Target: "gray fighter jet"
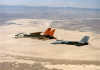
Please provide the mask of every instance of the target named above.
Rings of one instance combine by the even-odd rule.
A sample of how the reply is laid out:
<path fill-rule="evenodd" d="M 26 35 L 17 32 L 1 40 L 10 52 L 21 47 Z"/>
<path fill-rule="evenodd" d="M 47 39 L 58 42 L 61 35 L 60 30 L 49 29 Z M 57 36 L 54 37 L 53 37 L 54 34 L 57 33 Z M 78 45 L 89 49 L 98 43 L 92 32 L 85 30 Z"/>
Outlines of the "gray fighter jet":
<path fill-rule="evenodd" d="M 79 41 L 72 41 L 60 40 L 55 40 L 57 41 L 50 43 L 53 44 L 67 44 L 72 45 L 81 46 L 88 45 L 89 36 L 85 36 Z"/>

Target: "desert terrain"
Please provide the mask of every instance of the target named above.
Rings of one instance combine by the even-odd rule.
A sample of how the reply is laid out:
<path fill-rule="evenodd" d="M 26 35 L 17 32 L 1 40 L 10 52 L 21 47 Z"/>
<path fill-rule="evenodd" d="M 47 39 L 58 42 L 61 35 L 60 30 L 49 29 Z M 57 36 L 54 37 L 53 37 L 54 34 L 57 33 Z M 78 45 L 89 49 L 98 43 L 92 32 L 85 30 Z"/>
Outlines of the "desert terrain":
<path fill-rule="evenodd" d="M 62 28 L 56 27 L 58 26 L 62 26 L 59 23 L 53 26 L 53 23 L 51 22 L 58 21 L 60 20 L 42 19 L 17 19 L 15 20 L 7 21 L 6 24 L 8 25 L 2 26 L 0 28 L 0 70 L 7 70 L 8 67 L 8 69 L 19 70 L 43 70 L 41 69 L 48 70 L 78 70 L 76 69 L 83 70 L 99 70 L 100 68 L 100 34 L 89 31 L 90 32 L 84 31 L 74 30 L 69 30 Z M 41 40 L 26 38 L 21 38 L 17 39 L 13 38 L 12 37 L 16 34 L 24 32 L 25 33 L 39 32 L 43 32 L 49 27 L 56 29 L 54 36 L 58 38 L 59 40 L 64 39 L 62 40 L 75 41 L 80 41 L 84 36 L 88 36 L 90 37 L 89 41 L 89 45 L 79 47 L 72 45 L 66 45 L 62 44 L 54 45 L 50 43 L 55 41 L 57 40 L 44 40 L 46 41 Z M 66 20 L 66 23 L 69 23 L 69 21 L 67 22 Z"/>
<path fill-rule="evenodd" d="M 32 6 L 14 5 L 0 5 L 0 70 L 100 70 L 100 25 L 100 9 L 81 8 L 69 7 L 58 7 L 38 6 Z M 51 42 L 57 41 L 55 40 L 44 40 L 46 41 L 41 40 L 26 38 L 18 38 L 20 39 L 11 38 L 15 35 L 19 33 L 29 33 L 36 32 L 40 31 L 43 32 L 49 27 L 56 29 L 54 36 L 58 38 L 60 40 L 76 41 L 80 41 L 84 36 L 88 36 L 90 37 L 89 41 L 89 45 L 78 47 L 77 46 L 60 44 L 56 45 L 51 44 Z"/>

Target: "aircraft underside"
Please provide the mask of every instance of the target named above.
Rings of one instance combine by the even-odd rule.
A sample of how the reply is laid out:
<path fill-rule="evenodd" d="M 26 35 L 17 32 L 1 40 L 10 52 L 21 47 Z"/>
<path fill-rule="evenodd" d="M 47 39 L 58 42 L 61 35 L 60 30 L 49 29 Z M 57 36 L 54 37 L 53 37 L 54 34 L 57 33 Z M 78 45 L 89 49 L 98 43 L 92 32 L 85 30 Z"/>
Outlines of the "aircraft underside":
<path fill-rule="evenodd" d="M 65 44 L 74 45 L 79 46 L 83 46 L 84 44 L 83 43 L 75 42 L 68 42 Z"/>

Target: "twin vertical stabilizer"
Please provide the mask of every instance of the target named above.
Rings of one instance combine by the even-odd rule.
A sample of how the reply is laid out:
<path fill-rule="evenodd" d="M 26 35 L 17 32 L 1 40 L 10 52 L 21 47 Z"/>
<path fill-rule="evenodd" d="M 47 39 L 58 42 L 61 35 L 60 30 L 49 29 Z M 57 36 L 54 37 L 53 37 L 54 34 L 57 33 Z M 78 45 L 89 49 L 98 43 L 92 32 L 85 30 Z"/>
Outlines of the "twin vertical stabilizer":
<path fill-rule="evenodd" d="M 48 28 L 44 33 L 44 35 L 48 35 L 53 36 L 55 31 L 55 29 L 51 30 L 51 28 Z"/>

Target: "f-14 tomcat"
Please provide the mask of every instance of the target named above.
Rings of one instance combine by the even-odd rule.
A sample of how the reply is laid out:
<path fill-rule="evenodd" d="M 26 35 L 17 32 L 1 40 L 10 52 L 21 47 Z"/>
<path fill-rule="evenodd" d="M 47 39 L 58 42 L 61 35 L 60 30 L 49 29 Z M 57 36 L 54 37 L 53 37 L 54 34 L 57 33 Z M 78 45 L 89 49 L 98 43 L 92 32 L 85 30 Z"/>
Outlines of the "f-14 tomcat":
<path fill-rule="evenodd" d="M 43 34 L 42 36 L 41 33 L 43 32 L 36 32 L 27 34 L 29 33 L 20 33 L 14 36 L 13 38 L 33 38 L 34 39 L 35 38 L 40 40 L 41 39 L 45 40 L 48 39 L 55 39 L 57 38 L 53 36 L 55 31 L 55 29 L 50 30 L 52 29 L 50 28 L 48 28 Z"/>
<path fill-rule="evenodd" d="M 72 45 L 81 46 L 88 45 L 89 36 L 85 36 L 79 41 L 70 41 L 62 40 L 58 40 L 54 42 L 50 43 L 53 44 L 67 44 Z"/>

